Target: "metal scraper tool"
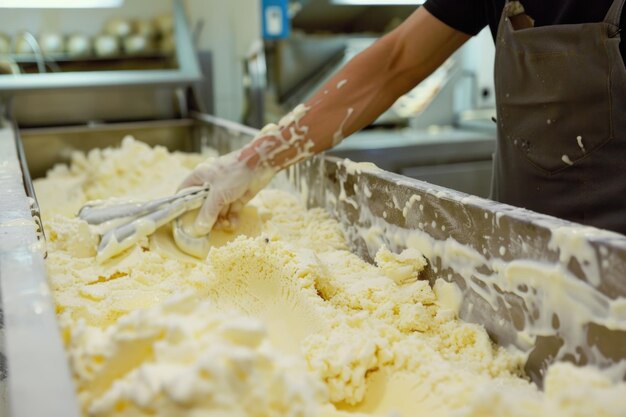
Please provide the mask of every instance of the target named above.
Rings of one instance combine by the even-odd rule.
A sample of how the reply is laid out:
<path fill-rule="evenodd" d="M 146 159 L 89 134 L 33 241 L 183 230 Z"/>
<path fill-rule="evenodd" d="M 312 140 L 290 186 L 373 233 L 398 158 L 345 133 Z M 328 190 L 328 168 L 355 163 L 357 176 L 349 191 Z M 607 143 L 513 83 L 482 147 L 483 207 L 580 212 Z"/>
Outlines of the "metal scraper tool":
<path fill-rule="evenodd" d="M 209 187 L 192 187 L 183 190 L 175 195 L 145 202 L 112 204 L 108 202 L 98 202 L 87 204 L 79 211 L 78 216 L 89 224 L 99 226 L 101 237 L 97 252 L 97 261 L 102 262 L 124 251 L 143 238 L 153 233 L 162 226 L 179 218 L 187 212 L 199 208 L 203 203 L 209 191 Z M 174 240 L 181 250 L 193 256 L 200 257 L 207 252 L 208 245 L 208 236 L 196 237 L 189 234 L 184 230 L 180 221 L 176 221 L 173 229 Z"/>

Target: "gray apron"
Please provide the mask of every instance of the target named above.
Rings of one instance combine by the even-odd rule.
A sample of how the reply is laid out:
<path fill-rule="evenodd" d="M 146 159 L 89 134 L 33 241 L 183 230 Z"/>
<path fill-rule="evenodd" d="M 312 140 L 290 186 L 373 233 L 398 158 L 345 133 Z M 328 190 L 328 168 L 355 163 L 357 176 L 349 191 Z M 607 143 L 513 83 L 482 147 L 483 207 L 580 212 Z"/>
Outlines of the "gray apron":
<path fill-rule="evenodd" d="M 625 0 L 615 0 L 603 22 L 535 27 L 519 1 L 507 1 L 500 22 L 496 42 L 495 80 L 497 93 L 498 141 L 494 164 L 493 198 L 498 201 L 577 222 L 620 232 L 626 235 L 626 69 L 619 49 L 620 37 L 618 25 Z"/>

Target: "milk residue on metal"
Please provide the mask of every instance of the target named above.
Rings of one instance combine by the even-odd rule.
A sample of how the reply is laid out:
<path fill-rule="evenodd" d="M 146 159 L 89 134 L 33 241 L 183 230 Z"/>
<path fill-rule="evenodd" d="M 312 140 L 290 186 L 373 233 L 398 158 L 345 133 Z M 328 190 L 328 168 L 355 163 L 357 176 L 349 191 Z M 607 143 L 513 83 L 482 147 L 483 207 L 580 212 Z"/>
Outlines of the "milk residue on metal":
<path fill-rule="evenodd" d="M 626 362 L 615 347 L 626 344 L 626 294 L 617 282 L 626 275 L 626 237 L 611 232 L 576 225 L 560 220 L 386 173 L 368 164 L 359 164 L 346 160 L 329 161 L 319 158 L 289 169 L 288 176 L 308 205 L 323 206 L 341 222 L 356 251 L 370 260 L 382 245 L 398 252 L 406 248 L 418 249 L 430 263 L 426 278 L 433 284 L 438 278 L 455 283 L 464 295 L 459 317 L 484 325 L 499 344 L 522 350 L 527 356 L 527 372 L 538 384 L 550 362 L 567 360 L 581 365 L 590 364 L 603 369 L 615 379 L 626 377 Z M 318 184 L 310 185 L 311 176 L 316 176 Z"/>

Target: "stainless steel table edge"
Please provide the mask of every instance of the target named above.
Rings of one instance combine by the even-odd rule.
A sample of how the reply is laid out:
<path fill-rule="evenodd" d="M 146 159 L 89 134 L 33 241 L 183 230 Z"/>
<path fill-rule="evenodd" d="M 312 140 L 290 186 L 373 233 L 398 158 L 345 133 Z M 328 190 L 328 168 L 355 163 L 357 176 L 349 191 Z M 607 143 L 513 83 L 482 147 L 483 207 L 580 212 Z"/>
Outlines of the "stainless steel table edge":
<path fill-rule="evenodd" d="M 10 417 L 79 417 L 79 411 L 73 382 L 71 376 L 56 317 L 55 308 L 47 281 L 44 259 L 45 250 L 38 235 L 41 226 L 33 216 L 32 208 L 34 201 L 27 195 L 13 127 L 4 120 L 0 129 L 0 189 L 2 193 L 0 200 L 0 284 L 4 322 L 5 351 L 8 369 L 8 406 L 3 411 L 8 412 Z"/>

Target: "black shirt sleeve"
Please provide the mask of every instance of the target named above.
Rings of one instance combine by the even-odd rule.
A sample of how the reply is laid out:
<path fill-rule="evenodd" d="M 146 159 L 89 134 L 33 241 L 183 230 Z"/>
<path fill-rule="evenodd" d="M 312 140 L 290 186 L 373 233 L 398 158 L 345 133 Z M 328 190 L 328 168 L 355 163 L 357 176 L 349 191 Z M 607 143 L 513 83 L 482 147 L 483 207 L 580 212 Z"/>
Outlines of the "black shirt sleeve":
<path fill-rule="evenodd" d="M 427 0 L 423 6 L 435 17 L 447 25 L 468 35 L 475 35 L 481 31 L 488 23 L 487 13 L 484 0 Z"/>

